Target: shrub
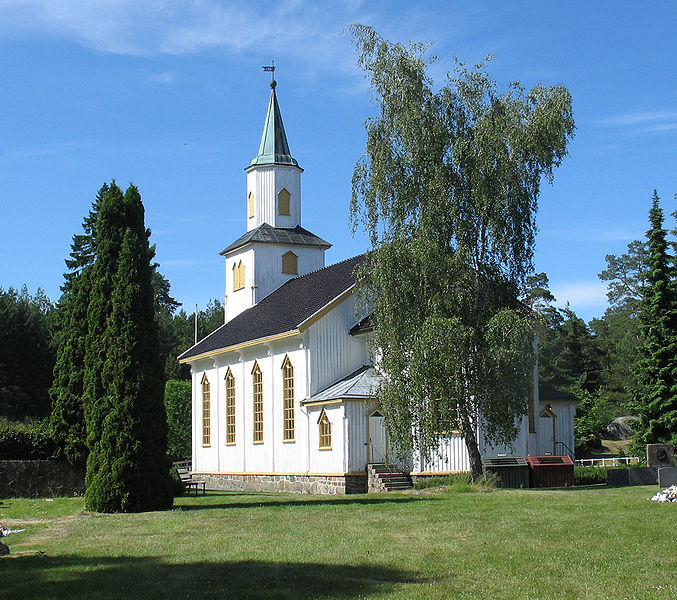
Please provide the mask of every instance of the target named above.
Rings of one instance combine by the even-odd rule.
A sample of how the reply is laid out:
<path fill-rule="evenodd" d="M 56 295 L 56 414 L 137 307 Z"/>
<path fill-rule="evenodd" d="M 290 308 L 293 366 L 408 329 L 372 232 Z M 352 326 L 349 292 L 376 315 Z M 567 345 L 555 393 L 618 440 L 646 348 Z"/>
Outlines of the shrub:
<path fill-rule="evenodd" d="M 191 455 L 191 381 L 169 380 L 165 386 L 164 401 L 167 415 L 168 431 L 168 455 L 172 461 L 184 460 Z"/>
<path fill-rule="evenodd" d="M 1 419 L 0 424 L 0 460 L 27 460 L 52 459 L 56 449 L 56 444 L 50 436 L 48 421 L 46 420 L 28 424 Z"/>
<path fill-rule="evenodd" d="M 447 487 L 448 491 L 459 492 L 469 492 L 496 487 L 496 477 L 493 473 L 485 474 L 477 480 L 473 481 L 470 472 L 463 472 L 445 476 L 433 476 L 420 479 L 414 484 L 414 489 L 418 490 L 436 487 Z"/>

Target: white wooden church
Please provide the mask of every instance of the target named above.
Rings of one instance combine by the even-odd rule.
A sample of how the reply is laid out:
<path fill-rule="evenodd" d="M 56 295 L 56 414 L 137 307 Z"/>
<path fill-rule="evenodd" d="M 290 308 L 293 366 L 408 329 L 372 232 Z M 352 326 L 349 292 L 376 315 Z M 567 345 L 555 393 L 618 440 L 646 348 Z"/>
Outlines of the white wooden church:
<path fill-rule="evenodd" d="M 180 362 L 190 364 L 192 377 L 192 458 L 194 475 L 215 489 L 346 493 L 366 491 L 367 464 L 384 462 L 389 449 L 382 412 L 374 396 L 381 376 L 370 362 L 368 343 L 371 331 L 368 318 L 356 314 L 354 269 L 363 259 L 362 255 L 325 267 L 325 251 L 332 245 L 301 226 L 301 167 L 291 155 L 273 82 L 258 153 L 246 169 L 245 219 L 247 232 L 220 252 L 225 259 L 225 324 L 178 357 Z M 490 448 L 484 444 L 481 430 L 478 437 L 483 455 L 496 456 L 505 453 L 517 455 L 570 454 L 574 446 L 573 429 L 575 399 L 538 387 L 538 369 L 534 369 L 534 387 L 519 435 L 511 448 Z M 453 433 L 443 440 L 434 458 L 426 462 L 417 457 L 400 466 L 414 477 L 470 470 L 468 456 L 462 436 Z"/>

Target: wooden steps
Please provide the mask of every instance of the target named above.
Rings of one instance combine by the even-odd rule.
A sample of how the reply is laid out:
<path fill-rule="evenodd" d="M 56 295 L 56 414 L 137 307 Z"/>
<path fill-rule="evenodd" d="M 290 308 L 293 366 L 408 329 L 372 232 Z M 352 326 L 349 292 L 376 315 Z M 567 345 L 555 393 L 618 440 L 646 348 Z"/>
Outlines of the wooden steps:
<path fill-rule="evenodd" d="M 367 465 L 368 491 L 369 493 L 407 490 L 413 488 L 410 476 L 400 470 L 394 465 L 388 465 L 381 463 L 373 463 Z"/>

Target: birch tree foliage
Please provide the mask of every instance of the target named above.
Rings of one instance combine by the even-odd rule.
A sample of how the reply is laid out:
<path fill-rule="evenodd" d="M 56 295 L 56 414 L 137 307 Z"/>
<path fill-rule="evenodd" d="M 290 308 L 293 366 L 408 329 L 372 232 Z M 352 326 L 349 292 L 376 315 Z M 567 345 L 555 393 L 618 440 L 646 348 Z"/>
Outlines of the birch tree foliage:
<path fill-rule="evenodd" d="M 402 45 L 384 40 L 372 28 L 356 24 L 350 30 L 360 65 L 367 73 L 378 114 L 366 121 L 366 152 L 354 169 L 351 215 L 353 229 L 363 225 L 374 249 L 359 275 L 364 285 L 364 300 L 372 308 L 376 324 L 374 341 L 388 379 L 380 393 L 389 433 L 403 453 L 416 448 L 426 456 L 435 448 L 440 432 L 460 429 L 466 439 L 474 474 L 481 469 L 476 431 L 481 418 L 490 441 L 509 442 L 517 432 L 515 419 L 525 412 L 532 366 L 530 321 L 516 300 L 532 270 L 537 204 L 542 179 L 552 182 L 554 169 L 561 163 L 574 130 L 570 93 L 563 86 L 538 86 L 528 91 L 518 82 L 501 87 L 486 70 L 486 62 L 471 68 L 457 61 L 454 74 L 437 90 L 427 71 L 436 58 L 428 56 L 428 47 L 420 44 Z"/>

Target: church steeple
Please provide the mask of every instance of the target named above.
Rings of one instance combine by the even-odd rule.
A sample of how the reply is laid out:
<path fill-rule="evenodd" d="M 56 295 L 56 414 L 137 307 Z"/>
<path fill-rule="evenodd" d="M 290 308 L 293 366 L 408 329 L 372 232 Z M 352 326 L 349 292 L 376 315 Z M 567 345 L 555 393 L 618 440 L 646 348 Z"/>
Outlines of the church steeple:
<path fill-rule="evenodd" d="M 299 167 L 298 163 L 291 155 L 275 91 L 277 83 L 274 79 L 270 82 L 271 88 L 271 93 L 261 139 L 257 156 L 251 161 L 250 166 L 259 165 L 293 165 Z"/>
<path fill-rule="evenodd" d="M 245 208 L 247 232 L 221 252 L 226 259 L 225 317 L 227 322 L 254 305 L 292 278 L 325 268 L 325 252 L 331 245 L 301 226 L 301 175 L 303 170 L 291 155 L 276 95 L 276 83 L 274 78 L 271 82 L 271 92 L 258 153 L 246 169 L 246 191 Z M 273 73 L 274 66 L 263 68 Z"/>
<path fill-rule="evenodd" d="M 246 199 L 247 229 L 249 232 L 265 223 L 273 227 L 292 228 L 301 225 L 301 183 L 300 176 L 303 171 L 291 154 L 276 94 L 276 80 L 270 82 L 271 92 L 257 155 L 245 170 L 247 174 L 247 195 Z M 275 67 L 267 67 L 268 71 Z"/>

